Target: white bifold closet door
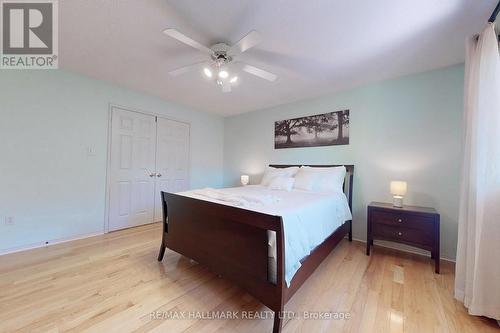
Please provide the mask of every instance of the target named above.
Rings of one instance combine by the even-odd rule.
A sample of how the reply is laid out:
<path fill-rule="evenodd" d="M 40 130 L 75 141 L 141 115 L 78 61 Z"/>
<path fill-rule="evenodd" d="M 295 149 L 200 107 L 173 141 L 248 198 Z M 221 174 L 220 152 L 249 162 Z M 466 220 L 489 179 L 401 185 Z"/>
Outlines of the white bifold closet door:
<path fill-rule="evenodd" d="M 113 107 L 112 112 L 110 168 L 109 169 L 109 209 L 108 214 L 109 220 L 108 229 L 112 231 L 141 225 L 162 220 L 162 213 L 160 191 L 167 191 L 174 192 L 187 190 L 189 186 L 189 125 L 184 123 L 169 120 L 116 107 Z"/>

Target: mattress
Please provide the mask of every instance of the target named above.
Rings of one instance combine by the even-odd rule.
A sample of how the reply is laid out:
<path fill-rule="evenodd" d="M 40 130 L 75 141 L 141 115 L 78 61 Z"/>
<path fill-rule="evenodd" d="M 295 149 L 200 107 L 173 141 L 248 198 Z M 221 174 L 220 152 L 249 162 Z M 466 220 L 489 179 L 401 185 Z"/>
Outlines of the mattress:
<path fill-rule="evenodd" d="M 344 193 L 337 192 L 333 193 L 319 193 L 295 189 L 291 191 L 271 190 L 264 186 L 256 185 L 220 189 L 216 190 L 212 189 L 186 191 L 177 194 L 199 199 L 242 208 L 267 214 L 281 216 L 283 221 L 285 248 L 285 279 L 287 286 L 301 265 L 300 261 L 309 255 L 314 248 L 320 244 L 339 227 L 345 222 L 352 219 L 347 199 Z M 276 236 L 274 231 L 268 231 L 268 278 L 271 283 L 276 283 Z"/>

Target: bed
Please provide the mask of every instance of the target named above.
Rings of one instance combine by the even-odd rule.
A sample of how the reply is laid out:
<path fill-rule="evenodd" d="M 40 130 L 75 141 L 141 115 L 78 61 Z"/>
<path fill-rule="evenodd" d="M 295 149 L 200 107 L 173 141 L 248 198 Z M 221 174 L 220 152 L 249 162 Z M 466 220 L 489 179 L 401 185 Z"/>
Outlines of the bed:
<path fill-rule="evenodd" d="M 345 165 L 346 173 L 341 194 L 313 194 L 302 191 L 273 191 L 260 186 L 249 186 L 210 192 L 197 190 L 174 194 L 162 191 L 163 215 L 163 235 L 158 260 L 162 261 L 166 247 L 192 259 L 236 283 L 261 302 L 275 312 L 273 332 L 281 332 L 281 326 L 283 307 L 332 250 L 346 236 L 352 241 L 352 219 L 350 213 L 352 207 L 353 165 Z M 232 194 L 240 198 L 245 198 L 246 204 L 228 199 Z M 274 168 L 289 168 L 295 165 L 269 165 Z M 336 165 L 315 165 L 310 167 L 335 167 Z"/>

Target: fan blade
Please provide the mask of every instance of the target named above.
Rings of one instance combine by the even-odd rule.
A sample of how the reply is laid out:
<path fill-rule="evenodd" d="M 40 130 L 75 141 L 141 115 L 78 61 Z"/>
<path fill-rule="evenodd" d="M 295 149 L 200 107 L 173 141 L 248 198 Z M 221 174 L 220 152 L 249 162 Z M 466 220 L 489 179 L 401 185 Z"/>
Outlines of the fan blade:
<path fill-rule="evenodd" d="M 242 53 L 251 48 L 255 46 L 261 42 L 261 38 L 260 34 L 256 31 L 252 30 L 245 36 L 234 45 L 230 48 L 229 53 L 231 54 L 235 54 Z"/>
<path fill-rule="evenodd" d="M 179 32 L 178 30 L 170 28 L 163 31 L 163 33 L 181 42 L 199 50 L 206 53 L 213 54 L 212 50 L 198 42 L 194 40 Z"/>
<path fill-rule="evenodd" d="M 190 71 L 195 70 L 202 67 L 203 65 L 207 65 L 207 62 L 199 62 L 201 63 L 197 63 L 179 68 L 168 72 L 169 74 L 170 75 L 174 77 L 184 74 Z"/>
<path fill-rule="evenodd" d="M 229 82 L 225 80 L 226 81 L 223 81 L 222 87 L 222 91 L 225 93 L 231 92 L 231 86 Z"/>
<path fill-rule="evenodd" d="M 261 69 L 247 64 L 244 64 L 242 70 L 246 72 L 266 80 L 271 81 L 271 82 L 276 80 L 277 76 L 277 75 L 274 74 Z"/>

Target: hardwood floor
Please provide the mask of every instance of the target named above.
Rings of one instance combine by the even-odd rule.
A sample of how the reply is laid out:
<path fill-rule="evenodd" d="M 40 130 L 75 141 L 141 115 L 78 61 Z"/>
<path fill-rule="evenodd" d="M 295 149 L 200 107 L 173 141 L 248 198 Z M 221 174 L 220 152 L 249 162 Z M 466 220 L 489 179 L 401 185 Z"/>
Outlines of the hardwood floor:
<path fill-rule="evenodd" d="M 0 257 L 0 332 L 271 332 L 272 320 L 269 310 L 229 282 L 211 273 L 203 267 L 167 249 L 163 264 L 156 261 L 161 232 L 159 224 L 155 224 L 85 239 Z M 499 332 L 494 320 L 467 315 L 465 308 L 452 298 L 453 280 L 453 264 L 443 261 L 440 275 L 434 274 L 431 260 L 420 256 L 401 253 L 377 247 L 370 257 L 365 256 L 363 244 L 343 240 L 284 308 L 291 313 L 295 313 L 300 317 L 285 321 L 283 332 Z M 312 320 L 303 316 L 334 315 L 334 311 L 348 313 L 351 318 L 342 320 Z M 228 315 L 225 311 L 237 311 L 238 319 L 207 319 L 207 316 Z M 241 318 L 244 314 L 269 318 L 249 320 Z M 177 318 L 184 314 L 186 318 Z"/>

